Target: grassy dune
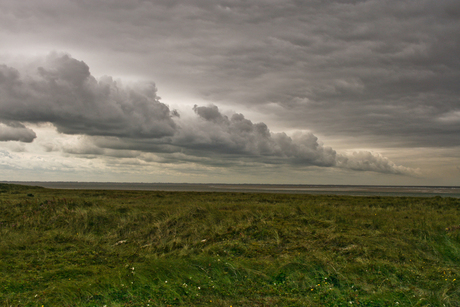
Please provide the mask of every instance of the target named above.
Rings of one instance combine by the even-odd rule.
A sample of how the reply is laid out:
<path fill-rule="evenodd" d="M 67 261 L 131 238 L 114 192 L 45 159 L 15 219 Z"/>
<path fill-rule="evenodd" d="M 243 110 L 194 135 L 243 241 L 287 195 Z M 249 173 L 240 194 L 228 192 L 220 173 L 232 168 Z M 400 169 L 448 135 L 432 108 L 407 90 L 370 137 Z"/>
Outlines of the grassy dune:
<path fill-rule="evenodd" d="M 0 184 L 0 306 L 276 306 L 460 306 L 460 198 L 364 197 L 229 193 L 58 190 Z"/>

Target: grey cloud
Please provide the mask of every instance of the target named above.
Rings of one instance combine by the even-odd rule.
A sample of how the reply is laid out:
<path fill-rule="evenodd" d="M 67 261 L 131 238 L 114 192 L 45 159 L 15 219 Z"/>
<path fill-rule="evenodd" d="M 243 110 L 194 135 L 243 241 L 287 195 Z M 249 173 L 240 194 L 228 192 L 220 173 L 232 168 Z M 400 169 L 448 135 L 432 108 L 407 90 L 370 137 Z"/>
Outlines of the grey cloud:
<path fill-rule="evenodd" d="M 422 174 L 419 169 L 413 169 L 396 164 L 385 157 L 377 153 L 366 152 L 360 151 L 362 152 L 354 152 L 348 155 L 342 155 L 338 156 L 337 162 L 337 166 L 353 170 L 362 171 L 372 171 L 381 173 L 398 174 L 414 176 L 418 176 Z"/>
<path fill-rule="evenodd" d="M 3 124 L 0 120 L 0 141 L 18 141 L 28 143 L 32 142 L 37 136 L 34 131 L 26 127 L 20 123 L 14 122 L 5 122 Z"/>
<path fill-rule="evenodd" d="M 176 128 L 174 122 L 171 118 L 174 114 L 170 112 L 169 107 L 160 102 L 156 94 L 156 86 L 152 83 L 138 83 L 131 86 L 124 86 L 109 77 L 104 77 L 98 80 L 91 76 L 89 68 L 84 62 L 76 60 L 67 55 L 52 54 L 45 59 L 42 66 L 38 67 L 35 74 L 22 75 L 18 70 L 4 65 L 0 66 L 0 119 L 35 123 L 50 122 L 54 124 L 60 132 L 71 134 L 99 135 L 138 138 L 154 138 L 173 134 Z"/>
<path fill-rule="evenodd" d="M 284 133 L 272 133 L 264 123 L 253 123 L 241 114 L 234 113 L 230 118 L 222 114 L 214 105 L 206 107 L 194 107 L 195 112 L 202 118 L 202 123 L 194 123 L 195 130 L 189 128 L 179 130 L 179 134 L 173 140 L 172 144 L 181 144 L 182 148 L 195 149 L 206 148 L 212 151 L 257 157 L 256 161 L 262 161 L 266 163 L 288 163 L 301 166 L 311 165 L 325 167 L 338 167 L 352 170 L 369 171 L 392 174 L 413 175 L 419 175 L 421 171 L 398 165 L 383 156 L 369 152 L 356 152 L 350 155 L 340 154 L 331 148 L 320 144 L 317 137 L 311 133 L 296 132 L 291 138 Z"/>
<path fill-rule="evenodd" d="M 201 120 L 193 122 L 193 128 L 185 127 L 179 131 L 178 135 L 173 140 L 172 144 L 181 144 L 182 147 L 197 150 L 201 148 L 207 148 L 215 152 L 219 152 L 227 154 L 231 153 L 235 154 L 252 156 L 268 163 L 279 163 L 279 161 L 309 165 L 334 166 L 336 152 L 330 148 L 326 148 L 319 144 L 316 137 L 310 133 L 306 134 L 298 133 L 292 138 L 283 133 L 271 133 L 268 128 L 264 123 L 253 123 L 242 115 L 237 113 L 232 114 L 230 118 L 222 114 L 215 105 L 205 107 L 204 106 L 198 107 L 196 105 L 194 109 Z"/>
<path fill-rule="evenodd" d="M 215 166 L 230 166 L 253 163 L 264 164 L 286 164 L 301 167 L 315 166 L 320 167 L 337 167 L 353 170 L 405 175 L 419 175 L 418 171 L 402 166 L 397 165 L 387 158 L 380 155 L 368 152 L 360 152 L 349 155 L 340 154 L 331 148 L 323 146 L 314 134 L 297 132 L 291 137 L 283 133 L 272 133 L 264 123 L 254 123 L 238 113 L 234 113 L 229 116 L 225 115 L 214 105 L 209 106 L 195 106 L 194 110 L 198 117 L 178 122 L 178 130 L 174 136 L 160 139 L 144 140 L 139 140 L 112 138 L 97 138 L 92 140 L 98 147 L 119 150 L 136 150 L 155 153 L 163 157 L 162 160 L 166 163 L 183 161 Z"/>
<path fill-rule="evenodd" d="M 93 155 L 102 155 L 106 154 L 104 149 L 94 145 L 90 143 L 82 143 L 84 144 L 73 145 L 65 144 L 67 145 L 62 145 L 61 148 L 52 148 L 55 150 L 62 150 L 62 152 L 69 154 L 80 155 L 84 155 L 88 156 Z"/>
<path fill-rule="evenodd" d="M 60 150 L 64 153 L 84 157 L 104 156 L 119 158 L 140 158 L 142 153 L 154 153 L 163 157 L 163 161 L 195 161 L 202 164 L 228 166 L 243 163 L 294 165 L 300 167 L 337 167 L 355 170 L 397 174 L 413 174 L 410 169 L 396 165 L 386 158 L 369 153 L 358 153 L 348 157 L 338 153 L 333 149 L 322 145 L 314 134 L 298 132 L 289 137 L 286 133 L 272 133 L 265 123 L 254 123 L 238 113 L 226 115 L 215 105 L 194 107 L 195 117 L 181 118 L 166 105 L 160 102 L 153 84 L 148 83 L 123 86 L 108 76 L 97 80 L 92 76 L 86 64 L 67 55 L 52 54 L 46 58 L 34 73 L 23 73 L 6 65 L 0 66 L 0 118 L 8 123 L 9 130 L 0 130 L 0 134 L 11 140 L 14 129 L 16 139 L 31 142 L 36 135 L 20 123 L 34 123 L 51 122 L 60 133 L 85 135 L 80 143 L 58 145 L 49 143 L 43 144 L 46 151 Z M 360 88 L 360 81 L 336 83 L 343 88 Z"/>
<path fill-rule="evenodd" d="M 440 123 L 436 118 L 459 110 L 460 78 L 460 25 L 458 21 L 458 1 L 399 1 L 395 3 L 388 1 L 323 1 L 299 2 L 292 1 L 254 2 L 232 1 L 215 4 L 196 1 L 195 22 L 188 25 L 197 33 L 181 41 L 181 49 L 195 56 L 181 55 L 181 64 L 185 67 L 194 67 L 193 81 L 208 100 L 258 107 L 272 102 L 281 105 L 285 110 L 271 116 L 278 121 L 293 128 L 304 128 L 335 136 L 351 135 L 389 146 L 459 146 L 460 122 Z M 312 103 L 306 105 L 294 102 L 306 99 Z M 204 24 L 214 26 L 204 28 Z"/>
<path fill-rule="evenodd" d="M 3 159 L 4 158 L 12 159 L 12 157 L 10 153 L 8 151 L 4 150 L 0 150 L 0 155 Z M 1 161 L 0 164 L 2 164 Z"/>

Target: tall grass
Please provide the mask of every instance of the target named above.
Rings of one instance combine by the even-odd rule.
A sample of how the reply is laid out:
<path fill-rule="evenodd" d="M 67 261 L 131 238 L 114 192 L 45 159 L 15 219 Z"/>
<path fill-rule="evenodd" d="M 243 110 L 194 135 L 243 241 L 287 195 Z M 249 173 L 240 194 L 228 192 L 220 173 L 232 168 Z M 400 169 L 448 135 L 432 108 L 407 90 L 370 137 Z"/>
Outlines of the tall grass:
<path fill-rule="evenodd" d="M 460 298 L 460 200 L 448 198 L 363 197 L 264 194 L 220 193 L 53 190 L 0 184 L 0 302 L 6 306 L 283 306 L 459 306 Z"/>

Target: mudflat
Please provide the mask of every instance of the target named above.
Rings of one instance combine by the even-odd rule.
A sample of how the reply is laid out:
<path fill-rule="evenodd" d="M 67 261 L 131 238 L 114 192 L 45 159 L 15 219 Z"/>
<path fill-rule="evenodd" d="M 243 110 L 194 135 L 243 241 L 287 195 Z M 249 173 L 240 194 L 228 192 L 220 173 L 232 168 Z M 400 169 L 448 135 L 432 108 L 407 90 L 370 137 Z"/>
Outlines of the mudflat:
<path fill-rule="evenodd" d="M 32 186 L 37 186 L 56 189 L 86 189 L 109 190 L 130 190 L 153 191 L 189 191 L 212 192 L 240 192 L 263 193 L 304 194 L 323 194 L 369 196 L 425 196 L 429 197 L 434 196 L 440 196 L 460 198 L 460 187 L 450 186 L 384 186 L 362 185 L 291 185 L 269 184 L 213 184 L 205 183 L 201 184 L 185 183 L 128 183 L 106 182 L 2 182 L 5 183 L 18 184 Z"/>

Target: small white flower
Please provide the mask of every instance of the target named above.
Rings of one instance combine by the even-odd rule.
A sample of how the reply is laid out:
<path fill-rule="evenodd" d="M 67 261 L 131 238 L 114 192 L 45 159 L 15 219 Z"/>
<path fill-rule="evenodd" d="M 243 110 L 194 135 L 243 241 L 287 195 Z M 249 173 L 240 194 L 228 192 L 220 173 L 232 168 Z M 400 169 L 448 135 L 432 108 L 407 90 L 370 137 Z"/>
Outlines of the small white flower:
<path fill-rule="evenodd" d="M 165 283 L 168 283 L 168 281 L 165 281 Z"/>
<path fill-rule="evenodd" d="M 119 241 L 114 244 L 115 246 L 126 243 L 128 241 L 126 240 L 122 240 L 120 241 Z"/>
<path fill-rule="evenodd" d="M 199 290 L 202 288 L 198 287 Z"/>

